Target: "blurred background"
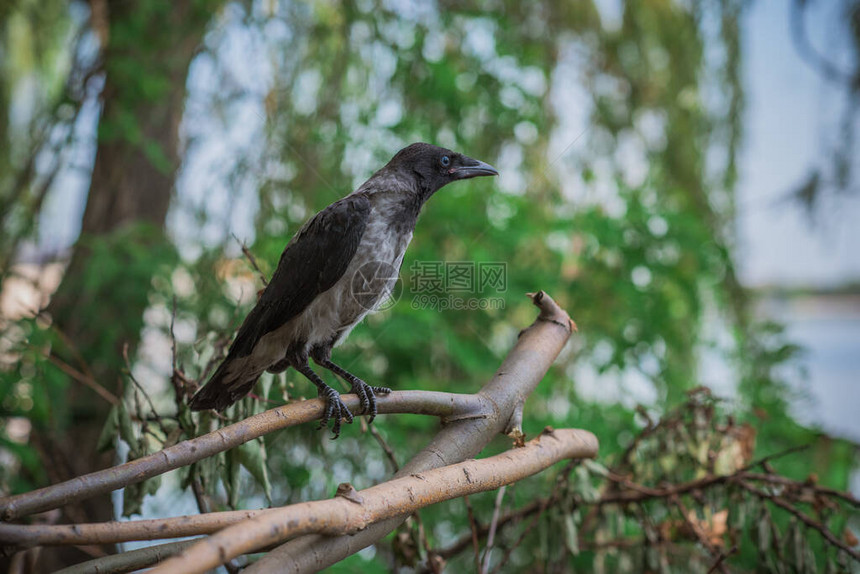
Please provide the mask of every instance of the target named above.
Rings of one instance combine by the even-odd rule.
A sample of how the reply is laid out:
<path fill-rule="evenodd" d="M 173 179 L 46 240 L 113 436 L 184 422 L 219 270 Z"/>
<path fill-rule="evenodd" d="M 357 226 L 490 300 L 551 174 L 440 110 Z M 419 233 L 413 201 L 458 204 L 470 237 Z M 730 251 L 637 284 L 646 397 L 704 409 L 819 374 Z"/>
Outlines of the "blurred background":
<path fill-rule="evenodd" d="M 435 143 L 492 163 L 502 176 L 446 187 L 426 205 L 402 269 L 403 292 L 396 305 L 366 318 L 334 356 L 374 385 L 474 393 L 491 375 L 535 311 L 524 294 L 543 288 L 568 310 L 580 328 L 525 408 L 524 431 L 532 436 L 546 426 L 588 428 L 600 438 L 602 460 L 622 451 L 650 420 L 685 402 L 688 390 L 707 385 L 725 414 L 753 431 L 756 457 L 809 443 L 811 449 L 777 463 L 780 472 L 860 493 L 857 452 L 860 428 L 860 208 L 855 138 L 860 122 L 860 1 L 602 0 L 563 3 L 316 1 L 14 0 L 0 6 L 0 329 L 0 493 L 21 492 L 155 450 L 172 440 L 207 431 L 212 421 L 192 419 L 174 393 L 219 357 L 262 285 L 242 245 L 268 276 L 290 236 L 314 213 L 352 190 L 413 140 Z M 391 473 L 382 450 L 356 421 L 336 442 L 309 426 L 271 435 L 244 458 L 230 455 L 121 493 L 79 509 L 81 517 L 104 520 L 120 514 L 151 517 L 198 512 L 201 490 L 218 506 L 250 507 L 329 496 L 341 480 L 368 487 Z M 441 309 L 419 303 L 430 287 L 415 278 L 428 262 L 504 263 L 504 282 L 435 293 L 474 302 L 474 309 Z M 256 395 L 226 413 L 230 421 L 314 392 L 300 375 L 264 376 Z M 380 417 L 374 424 L 402 462 L 424 445 L 438 423 L 418 416 Z M 469 527 L 460 501 L 421 512 L 432 543 L 443 548 Z M 394 559 L 409 564 L 396 544 L 369 548 L 332 571 L 387 571 Z M 552 565 L 545 527 L 521 546 Z M 492 511 L 491 493 L 473 500 L 479 514 Z M 450 561 L 451 571 L 469 571 L 469 555 Z M 539 491 L 552 476 L 534 479 Z M 490 450 L 508 448 L 502 436 Z"/>

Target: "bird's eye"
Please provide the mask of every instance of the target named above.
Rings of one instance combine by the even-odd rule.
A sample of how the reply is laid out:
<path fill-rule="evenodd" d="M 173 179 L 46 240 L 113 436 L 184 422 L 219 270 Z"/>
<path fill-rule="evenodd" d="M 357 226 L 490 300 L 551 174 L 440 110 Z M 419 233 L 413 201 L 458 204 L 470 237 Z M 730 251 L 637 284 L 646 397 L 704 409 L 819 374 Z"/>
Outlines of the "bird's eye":
<path fill-rule="evenodd" d="M 450 162 L 450 160 L 449 156 L 443 156 L 440 161 L 441 161 L 442 166 L 445 167 L 449 166 Z"/>

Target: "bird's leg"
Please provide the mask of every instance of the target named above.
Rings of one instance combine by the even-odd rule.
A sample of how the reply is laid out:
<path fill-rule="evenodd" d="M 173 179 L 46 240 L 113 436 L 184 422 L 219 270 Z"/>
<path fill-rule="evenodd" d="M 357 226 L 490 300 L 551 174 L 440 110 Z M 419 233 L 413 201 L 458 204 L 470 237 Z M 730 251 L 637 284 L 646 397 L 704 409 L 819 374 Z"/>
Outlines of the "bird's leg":
<path fill-rule="evenodd" d="M 332 362 L 329 357 L 322 353 L 312 353 L 315 362 L 350 383 L 351 387 L 351 391 L 359 397 L 364 413 L 371 415 L 367 423 L 373 422 L 377 412 L 376 393 L 383 394 L 387 394 L 391 393 L 391 389 L 386 387 L 376 387 L 369 385 L 359 378 L 338 365 Z"/>
<path fill-rule="evenodd" d="M 330 419 L 334 420 L 332 431 L 334 435 L 333 439 L 339 436 L 341 424 L 341 419 L 345 419 L 349 423 L 353 423 L 353 415 L 342 401 L 338 392 L 329 386 L 311 369 L 305 356 L 302 361 L 297 361 L 293 362 L 293 367 L 317 386 L 319 396 L 325 399 L 326 403 L 326 408 L 319 428 L 325 427 Z"/>

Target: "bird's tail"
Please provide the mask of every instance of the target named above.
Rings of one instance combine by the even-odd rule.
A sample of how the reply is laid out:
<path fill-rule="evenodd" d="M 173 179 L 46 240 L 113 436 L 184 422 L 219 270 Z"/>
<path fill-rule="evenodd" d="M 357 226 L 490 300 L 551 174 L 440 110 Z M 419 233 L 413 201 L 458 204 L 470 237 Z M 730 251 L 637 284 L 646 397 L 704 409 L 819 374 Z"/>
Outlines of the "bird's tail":
<path fill-rule="evenodd" d="M 249 374 L 241 373 L 242 369 L 235 369 L 234 359 L 228 355 L 209 380 L 189 401 L 189 406 L 192 411 L 198 411 L 210 409 L 223 410 L 249 393 L 259 377 L 260 373 Z M 231 371 L 239 371 L 238 376 Z"/>

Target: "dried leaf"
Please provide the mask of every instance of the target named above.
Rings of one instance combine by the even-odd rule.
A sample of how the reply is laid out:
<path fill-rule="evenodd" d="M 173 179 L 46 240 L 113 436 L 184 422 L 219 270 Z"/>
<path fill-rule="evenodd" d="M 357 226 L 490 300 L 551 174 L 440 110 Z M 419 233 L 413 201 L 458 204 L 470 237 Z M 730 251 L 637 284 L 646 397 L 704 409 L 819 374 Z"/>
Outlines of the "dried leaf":
<path fill-rule="evenodd" d="M 714 464 L 714 472 L 719 475 L 729 475 L 746 466 L 752 459 L 755 447 L 756 431 L 751 425 L 745 424 L 740 426 L 730 428 L 721 441 L 718 454 Z"/>
<path fill-rule="evenodd" d="M 126 487 L 123 492 L 123 516 L 129 517 L 133 515 L 142 513 L 142 504 L 146 495 L 154 495 L 160 487 L 162 482 L 162 476 L 156 476 L 140 483 L 133 484 Z"/>
<path fill-rule="evenodd" d="M 705 531 L 711 543 L 716 546 L 721 547 L 724 545 L 724 537 L 728 529 L 728 523 L 729 511 L 727 508 L 712 515 L 705 526 Z"/>

